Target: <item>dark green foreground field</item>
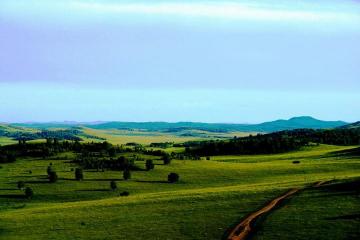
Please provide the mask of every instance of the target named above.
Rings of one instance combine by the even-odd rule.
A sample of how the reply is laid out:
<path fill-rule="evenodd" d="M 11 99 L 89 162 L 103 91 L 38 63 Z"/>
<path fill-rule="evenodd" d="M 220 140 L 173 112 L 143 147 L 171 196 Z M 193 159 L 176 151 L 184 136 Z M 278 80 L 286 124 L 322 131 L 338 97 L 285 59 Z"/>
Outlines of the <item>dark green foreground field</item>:
<path fill-rule="evenodd" d="M 338 152 L 355 148 L 323 145 L 304 148 L 300 151 L 283 154 L 248 156 L 217 156 L 207 160 L 173 160 L 170 165 L 163 165 L 161 161 L 155 160 L 155 169 L 151 171 L 133 171 L 131 180 L 123 181 L 121 171 L 84 171 L 84 181 L 74 181 L 74 172 L 70 171 L 74 166 L 66 160 L 19 159 L 14 163 L 2 164 L 0 170 L 0 238 L 9 240 L 14 239 L 223 239 L 230 229 L 240 221 L 243 217 L 262 206 L 271 199 L 294 187 L 302 187 L 321 180 L 332 180 L 333 182 L 318 189 L 302 191 L 282 204 L 286 205 L 257 222 L 255 239 L 356 239 L 360 236 L 359 203 L 360 198 L 358 185 L 354 184 L 347 188 L 338 183 L 356 181 L 360 176 L 360 156 Z M 21 179 L 35 191 L 32 200 L 26 199 L 16 185 Z M 46 168 L 51 161 L 60 179 L 55 183 L 47 183 Z M 166 183 L 167 176 L 171 171 L 180 174 L 180 181 L 174 184 Z M 110 180 L 117 180 L 118 190 L 110 191 Z M 130 192 L 130 196 L 120 198 L 119 193 L 125 191 Z M 145 162 L 136 162 L 137 165 L 143 166 Z M 293 164 L 293 160 L 298 160 L 301 164 Z"/>

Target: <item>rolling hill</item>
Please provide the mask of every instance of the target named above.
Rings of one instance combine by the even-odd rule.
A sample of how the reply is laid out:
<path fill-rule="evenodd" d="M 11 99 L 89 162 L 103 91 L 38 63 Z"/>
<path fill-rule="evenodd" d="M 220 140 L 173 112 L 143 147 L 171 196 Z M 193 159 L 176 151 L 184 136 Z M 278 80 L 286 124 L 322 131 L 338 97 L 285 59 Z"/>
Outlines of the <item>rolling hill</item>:
<path fill-rule="evenodd" d="M 106 129 L 123 129 L 127 130 L 134 129 L 138 129 L 148 131 L 177 132 L 179 131 L 192 129 L 193 130 L 199 130 L 213 132 L 232 132 L 236 131 L 243 132 L 272 132 L 276 131 L 298 129 L 302 128 L 317 129 L 323 129 L 340 127 L 345 125 L 348 123 L 341 121 L 326 121 L 320 120 L 307 116 L 300 117 L 296 117 L 285 120 L 279 120 L 261 123 L 259 124 L 242 124 L 220 123 L 185 122 L 178 122 L 174 123 L 166 122 L 119 122 L 115 121 L 107 122 L 94 122 L 88 123 L 66 122 L 61 123 L 57 122 L 51 123 L 22 123 L 12 124 L 12 126 L 17 126 L 41 129 L 54 128 L 67 128 L 80 126 L 84 126 L 88 128 L 105 130 Z"/>
<path fill-rule="evenodd" d="M 95 129 L 139 129 L 151 131 L 160 131 L 175 132 L 180 130 L 189 129 L 209 131 L 222 132 L 240 131 L 243 132 L 272 132 L 276 131 L 297 129 L 302 128 L 319 129 L 336 128 L 347 124 L 346 122 L 340 121 L 323 121 L 310 117 L 305 116 L 301 117 L 295 117 L 288 120 L 279 120 L 257 124 L 238 124 L 216 123 L 185 122 L 170 123 L 166 122 L 109 122 L 98 124 L 85 125 L 88 127 Z"/>
<path fill-rule="evenodd" d="M 357 122 L 353 123 L 342 126 L 339 128 L 346 129 L 352 129 L 357 128 L 355 129 L 360 128 L 360 121 Z"/>

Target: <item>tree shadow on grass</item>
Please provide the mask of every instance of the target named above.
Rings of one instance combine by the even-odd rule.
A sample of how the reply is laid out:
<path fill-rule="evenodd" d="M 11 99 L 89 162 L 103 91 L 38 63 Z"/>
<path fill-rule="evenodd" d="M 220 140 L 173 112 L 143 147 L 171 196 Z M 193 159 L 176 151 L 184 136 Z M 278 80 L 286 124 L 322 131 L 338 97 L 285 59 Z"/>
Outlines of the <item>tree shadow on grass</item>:
<path fill-rule="evenodd" d="M 23 194 L 2 194 L 1 196 L 0 194 L 0 198 L 4 198 L 19 199 L 24 199 L 27 197 Z"/>
<path fill-rule="evenodd" d="M 353 148 L 355 149 L 350 149 L 338 151 L 331 152 L 325 155 L 325 157 L 333 157 L 346 158 L 350 158 L 359 157 L 360 155 L 360 148 Z"/>
<path fill-rule="evenodd" d="M 6 178 L 12 178 L 10 179 L 17 178 L 38 178 L 42 179 L 47 178 L 47 175 L 21 175 L 17 176 L 11 176 Z"/>
<path fill-rule="evenodd" d="M 16 188 L 0 188 L 0 192 L 1 190 L 6 191 L 13 191 L 18 190 L 16 191 L 20 190 Z"/>
<path fill-rule="evenodd" d="M 350 215 L 345 215 L 333 217 L 326 218 L 326 220 L 360 220 L 360 214 L 348 214 Z"/>
<path fill-rule="evenodd" d="M 79 190 L 76 190 L 76 192 L 109 192 L 112 190 L 108 189 L 83 189 Z"/>
<path fill-rule="evenodd" d="M 58 180 L 72 181 L 79 181 L 74 178 L 67 178 L 59 177 Z"/>
<path fill-rule="evenodd" d="M 319 187 L 319 189 L 325 192 L 360 192 L 360 179 L 355 179 L 355 180 L 344 182 L 337 183 L 327 184 L 324 185 Z"/>
<path fill-rule="evenodd" d="M 47 180 L 48 181 L 36 180 L 32 180 L 30 181 L 25 181 L 25 184 L 42 184 L 45 183 L 43 184 L 47 183 L 51 183 Z"/>
<path fill-rule="evenodd" d="M 164 181 L 154 180 L 135 180 L 135 182 L 148 183 L 170 183 L 168 181 Z"/>
<path fill-rule="evenodd" d="M 114 178 L 110 179 L 85 179 L 82 181 L 124 181 L 124 179 L 120 178 L 122 179 L 118 178 Z"/>

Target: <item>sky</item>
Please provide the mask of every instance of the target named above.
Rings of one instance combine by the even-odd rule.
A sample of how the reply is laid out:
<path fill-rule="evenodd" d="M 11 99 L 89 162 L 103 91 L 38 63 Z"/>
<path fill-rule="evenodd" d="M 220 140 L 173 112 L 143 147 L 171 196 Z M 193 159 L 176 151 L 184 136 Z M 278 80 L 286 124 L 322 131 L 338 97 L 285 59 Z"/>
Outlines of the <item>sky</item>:
<path fill-rule="evenodd" d="M 343 120 L 351 122 L 360 120 L 360 1 L 348 0 L 294 0 L 182 1 L 162 1 L 68 0 L 0 0 L 0 122 L 95 121 L 185 121 L 251 123 L 308 115 L 325 120 Z"/>

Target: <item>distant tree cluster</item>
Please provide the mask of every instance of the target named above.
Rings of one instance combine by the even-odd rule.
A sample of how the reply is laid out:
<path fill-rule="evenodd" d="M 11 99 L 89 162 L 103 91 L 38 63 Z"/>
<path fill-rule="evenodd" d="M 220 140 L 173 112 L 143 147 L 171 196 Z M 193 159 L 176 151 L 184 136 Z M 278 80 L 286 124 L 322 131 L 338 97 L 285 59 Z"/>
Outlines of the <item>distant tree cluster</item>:
<path fill-rule="evenodd" d="M 78 164 L 85 169 L 92 169 L 103 170 L 107 169 L 114 170 L 118 170 L 131 169 L 136 170 L 137 168 L 134 163 L 133 159 L 129 159 L 123 156 L 119 156 L 121 157 L 115 159 L 111 158 L 107 159 L 108 158 L 89 157 L 85 157 L 81 156 L 76 160 L 73 162 Z"/>
<path fill-rule="evenodd" d="M 185 143 L 187 153 L 202 156 L 238 154 L 268 154 L 286 152 L 296 150 L 310 143 L 330 144 L 337 145 L 356 145 L 360 144 L 360 129 L 342 129 L 322 130 L 300 129 L 295 130 L 283 131 L 268 134 L 237 138 L 231 140 L 203 141 Z"/>
<path fill-rule="evenodd" d="M 163 149 L 173 147 L 174 143 L 175 142 L 161 142 L 159 143 L 152 143 L 151 142 L 150 147 L 159 148 L 165 148 Z"/>
<path fill-rule="evenodd" d="M 44 130 L 37 132 L 14 131 L 12 131 L 0 130 L 0 136 L 3 136 L 11 138 L 18 140 L 24 140 L 29 141 L 27 140 L 45 139 L 50 138 L 54 139 L 54 138 L 62 140 L 71 140 L 75 141 L 76 140 L 81 141 L 82 139 L 77 136 L 83 134 L 80 130 L 74 129 L 67 129 L 65 130 L 58 130 L 54 131 L 48 130 Z"/>

